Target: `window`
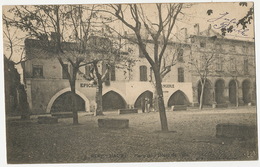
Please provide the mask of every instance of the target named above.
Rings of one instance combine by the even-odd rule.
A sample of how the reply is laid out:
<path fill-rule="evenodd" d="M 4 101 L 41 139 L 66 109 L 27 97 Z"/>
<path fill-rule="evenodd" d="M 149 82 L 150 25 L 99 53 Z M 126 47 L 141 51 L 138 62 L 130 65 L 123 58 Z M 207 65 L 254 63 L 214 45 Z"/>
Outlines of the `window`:
<path fill-rule="evenodd" d="M 62 68 L 62 79 L 68 79 L 69 78 L 66 72 L 67 70 L 68 72 L 68 64 L 64 64 L 64 66 Z"/>
<path fill-rule="evenodd" d="M 85 68 L 85 74 L 88 78 L 90 76 L 91 70 L 91 65 L 86 65 Z"/>
<path fill-rule="evenodd" d="M 249 72 L 248 59 L 244 59 L 244 74 L 248 74 Z"/>
<path fill-rule="evenodd" d="M 110 69 L 110 75 L 111 75 L 110 79 L 111 81 L 115 81 L 116 79 L 115 66 L 111 66 Z"/>
<path fill-rule="evenodd" d="M 206 60 L 206 57 L 203 55 L 201 55 L 200 58 L 200 70 L 204 70 L 205 68 L 206 63 L 205 65 Z"/>
<path fill-rule="evenodd" d="M 147 81 L 147 67 L 145 66 L 140 66 L 140 81 Z"/>
<path fill-rule="evenodd" d="M 230 60 L 230 70 L 231 72 L 235 72 L 236 70 L 236 59 L 233 57 L 231 57 Z"/>
<path fill-rule="evenodd" d="M 203 47 L 203 49 L 206 45 L 206 43 L 204 42 L 200 42 L 200 47 Z"/>
<path fill-rule="evenodd" d="M 178 82 L 184 82 L 184 69 L 182 68 L 178 68 Z"/>
<path fill-rule="evenodd" d="M 178 49 L 178 52 L 177 59 L 179 62 L 183 62 L 183 49 Z"/>
<path fill-rule="evenodd" d="M 243 47 L 243 53 L 246 53 L 247 55 L 248 51 L 248 47 L 244 46 Z"/>
<path fill-rule="evenodd" d="M 217 60 L 216 65 L 216 71 L 220 71 L 219 72 L 223 71 L 223 61 L 221 56 L 220 55 L 216 55 L 216 62 Z"/>
<path fill-rule="evenodd" d="M 41 65 L 33 65 L 33 77 L 36 78 L 43 78 L 43 66 Z"/>
<path fill-rule="evenodd" d="M 145 56 L 142 51 L 140 47 L 139 48 L 139 57 L 144 58 Z M 145 49 L 146 47 L 146 45 L 144 44 Z"/>
<path fill-rule="evenodd" d="M 109 86 L 110 84 L 110 71 L 109 69 L 105 77 L 105 81 L 104 81 L 106 86 Z M 108 67 L 108 65 L 104 62 L 102 62 L 102 73 L 104 74 L 106 71 Z"/>
<path fill-rule="evenodd" d="M 230 50 L 231 52 L 235 52 L 236 50 L 236 49 L 234 45 L 230 45 Z"/>

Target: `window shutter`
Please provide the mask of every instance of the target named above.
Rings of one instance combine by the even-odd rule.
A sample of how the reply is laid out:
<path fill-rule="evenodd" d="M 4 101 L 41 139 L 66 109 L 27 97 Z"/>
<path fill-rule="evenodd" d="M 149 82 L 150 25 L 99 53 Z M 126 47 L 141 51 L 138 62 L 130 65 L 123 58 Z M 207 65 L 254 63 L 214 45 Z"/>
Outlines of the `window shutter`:
<path fill-rule="evenodd" d="M 140 81 L 147 81 L 147 67 L 145 66 L 140 66 Z"/>

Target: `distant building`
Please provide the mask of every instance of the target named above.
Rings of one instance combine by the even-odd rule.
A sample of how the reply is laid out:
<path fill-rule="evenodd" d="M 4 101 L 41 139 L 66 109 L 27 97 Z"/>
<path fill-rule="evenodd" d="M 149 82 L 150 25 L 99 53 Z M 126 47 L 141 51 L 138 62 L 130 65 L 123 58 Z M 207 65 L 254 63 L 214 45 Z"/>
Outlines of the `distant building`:
<path fill-rule="evenodd" d="M 204 94 L 204 103 L 209 105 L 216 104 L 221 104 L 236 105 L 236 96 L 238 96 L 239 105 L 255 104 L 256 94 L 256 86 L 255 53 L 254 42 L 245 41 L 228 39 L 225 38 L 211 29 L 211 25 L 207 30 L 191 36 L 191 56 L 199 60 L 203 59 L 203 55 L 208 54 L 214 54 L 213 63 L 210 69 L 211 71 L 209 74 Z M 200 92 L 201 87 L 200 85 L 198 73 L 191 69 L 192 76 L 193 94 L 194 104 L 199 103 Z"/>
<path fill-rule="evenodd" d="M 194 106 L 199 103 L 199 94 L 200 90 L 199 81 L 199 76 L 189 64 L 190 59 L 195 57 L 200 60 L 202 52 L 216 52 L 220 58 L 215 60 L 215 67 L 208 77 L 208 83 L 205 90 L 205 104 L 212 105 L 213 103 L 226 104 L 234 104 L 234 98 L 238 95 L 240 104 L 247 104 L 255 101 L 255 69 L 254 42 L 251 42 L 226 39 L 209 29 L 203 32 L 193 35 L 181 42 L 170 42 L 165 52 L 163 63 L 172 63 L 172 56 L 177 58 L 173 60 L 175 65 L 171 66 L 171 71 L 164 77 L 162 83 L 163 87 L 165 106 L 170 107 L 173 105 L 187 105 Z M 69 83 L 60 64 L 55 56 L 51 57 L 47 57 L 42 52 L 38 52 L 41 46 L 41 41 L 33 39 L 26 39 L 25 44 L 26 52 L 26 56 L 29 60 L 25 62 L 24 71 L 26 87 L 30 109 L 34 113 L 45 113 L 54 112 L 60 110 L 70 110 L 69 102 L 71 101 L 69 94 L 70 88 Z M 129 56 L 137 60 L 131 69 L 111 68 L 108 79 L 111 81 L 108 84 L 104 83 L 103 88 L 103 110 L 113 110 L 123 108 L 140 108 L 142 99 L 146 97 L 152 101 L 155 92 L 154 83 L 154 79 L 150 64 L 144 57 L 138 46 L 129 42 L 124 49 L 128 51 Z M 89 65 L 80 69 L 82 73 L 78 75 L 76 83 L 76 91 L 77 95 L 78 111 L 85 111 L 89 112 L 95 110 L 96 105 L 95 101 L 96 89 L 96 85 L 82 77 L 83 74 L 88 74 L 90 70 Z M 146 47 L 149 52 L 152 47 L 151 41 L 147 40 Z M 68 62 L 67 69 L 72 69 Z M 238 84 L 238 91 L 234 85 L 234 84 Z M 105 67 L 100 64 L 100 70 Z M 188 37 L 186 31 L 185 37 Z"/>

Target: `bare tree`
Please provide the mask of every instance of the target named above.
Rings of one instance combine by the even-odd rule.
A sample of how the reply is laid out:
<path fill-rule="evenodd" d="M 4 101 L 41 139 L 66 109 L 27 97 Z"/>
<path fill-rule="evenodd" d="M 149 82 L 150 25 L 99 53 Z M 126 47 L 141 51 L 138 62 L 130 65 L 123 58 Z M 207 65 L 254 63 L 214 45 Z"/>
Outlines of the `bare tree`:
<path fill-rule="evenodd" d="M 217 60 L 216 58 L 217 54 L 213 52 L 201 52 L 201 54 L 194 55 L 194 53 L 192 53 L 190 60 L 188 63 L 191 65 L 192 72 L 194 72 L 198 75 L 199 75 L 201 87 L 201 90 L 199 98 L 199 109 L 202 110 L 204 102 L 204 95 L 205 87 L 209 74 L 213 72 L 214 68 L 215 61 Z"/>
<path fill-rule="evenodd" d="M 74 106 L 73 115 L 73 124 L 78 124 L 78 114 L 75 108 L 76 89 L 75 84 L 80 67 L 90 64 L 96 65 L 100 60 L 104 60 L 104 56 L 103 52 L 105 52 L 110 56 L 115 54 L 109 54 L 112 53 L 111 47 L 104 43 L 99 48 L 91 48 L 90 43 L 94 41 L 93 34 L 90 33 L 93 28 L 92 25 L 92 20 L 95 16 L 95 10 L 94 12 L 95 5 L 88 6 L 76 5 L 42 5 L 38 6 L 16 6 L 9 10 L 10 13 L 13 13 L 14 17 L 8 19 L 9 24 L 22 30 L 28 33 L 31 37 L 35 37 L 43 41 L 41 44 L 43 49 L 50 55 L 57 58 L 62 67 L 63 70 L 66 74 L 69 81 L 73 98 L 71 106 Z M 72 68 L 70 71 L 66 66 L 66 62 L 70 64 Z M 50 36 L 54 39 L 49 40 Z"/>
<path fill-rule="evenodd" d="M 111 10 L 105 11 L 111 14 L 121 22 L 136 35 L 134 40 L 129 39 L 133 42 L 137 44 L 145 57 L 150 64 L 152 68 L 154 74 L 156 91 L 158 95 L 158 102 L 161 125 L 162 131 L 168 131 L 168 126 L 163 96 L 162 85 L 162 78 L 171 70 L 170 66 L 163 66 L 162 62 L 166 48 L 167 48 L 176 20 L 178 16 L 181 12 L 183 4 L 157 4 L 151 5 L 156 13 L 155 15 L 150 17 L 147 11 L 143 5 L 139 4 L 129 4 L 127 5 L 118 4 L 114 5 L 107 5 Z M 145 46 L 148 40 L 142 35 L 141 31 L 143 28 L 151 38 L 153 47 L 153 53 L 149 53 L 149 52 Z"/>

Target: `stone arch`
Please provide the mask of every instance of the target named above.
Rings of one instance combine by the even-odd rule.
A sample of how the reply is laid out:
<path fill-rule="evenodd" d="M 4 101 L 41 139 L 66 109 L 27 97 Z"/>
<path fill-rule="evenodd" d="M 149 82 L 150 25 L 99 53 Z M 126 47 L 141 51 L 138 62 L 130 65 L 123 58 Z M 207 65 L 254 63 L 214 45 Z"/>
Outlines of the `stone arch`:
<path fill-rule="evenodd" d="M 167 106 L 170 107 L 174 105 L 186 105 L 190 103 L 188 98 L 185 93 L 180 90 L 178 90 L 174 92 L 170 97 L 168 101 Z"/>
<path fill-rule="evenodd" d="M 113 110 L 121 109 L 126 108 L 126 102 L 124 98 L 118 93 L 114 91 L 110 90 L 112 91 L 109 91 L 103 95 L 102 100 L 103 109 L 104 111 Z"/>
<path fill-rule="evenodd" d="M 246 105 L 247 104 L 251 102 L 251 84 L 250 80 L 246 79 L 242 82 L 242 93 L 243 101 Z"/>
<path fill-rule="evenodd" d="M 104 95 L 109 92 L 111 91 L 115 92 L 121 96 L 124 100 L 127 99 L 125 95 L 125 93 L 124 93 L 118 89 L 114 87 L 109 87 L 108 89 L 104 89 L 102 93 L 102 95 Z"/>
<path fill-rule="evenodd" d="M 52 97 L 47 106 L 46 112 L 49 113 L 51 112 L 51 108 L 55 100 L 61 95 L 67 92 L 70 92 L 71 90 L 71 88 L 66 88 L 64 89 L 63 89 L 58 92 Z M 76 94 L 78 95 L 84 100 L 85 104 L 85 111 L 90 111 L 90 103 L 88 98 L 82 93 L 77 90 L 76 89 Z"/>
<path fill-rule="evenodd" d="M 233 79 L 231 80 L 230 81 L 228 86 L 229 90 L 229 101 L 231 104 L 235 104 L 237 103 L 238 89 L 237 90 L 238 86 L 238 81 L 234 79 Z"/>
<path fill-rule="evenodd" d="M 145 91 L 138 96 L 134 104 L 134 107 L 137 108 L 141 108 L 142 105 L 141 104 L 143 99 L 145 98 L 149 98 L 150 102 L 151 106 L 152 105 L 153 97 L 153 92 L 152 92 L 148 90 Z"/>
<path fill-rule="evenodd" d="M 218 104 L 224 103 L 225 101 L 224 93 L 225 89 L 225 81 L 222 79 L 217 79 L 215 83 L 215 102 Z"/>
<path fill-rule="evenodd" d="M 211 105 L 212 101 L 212 84 L 210 80 L 208 79 L 206 79 L 206 80 L 203 96 L 203 104 L 206 105 Z M 202 86 L 200 81 L 199 79 L 197 86 L 197 92 L 198 102 L 200 105 L 200 99 L 202 88 Z"/>

